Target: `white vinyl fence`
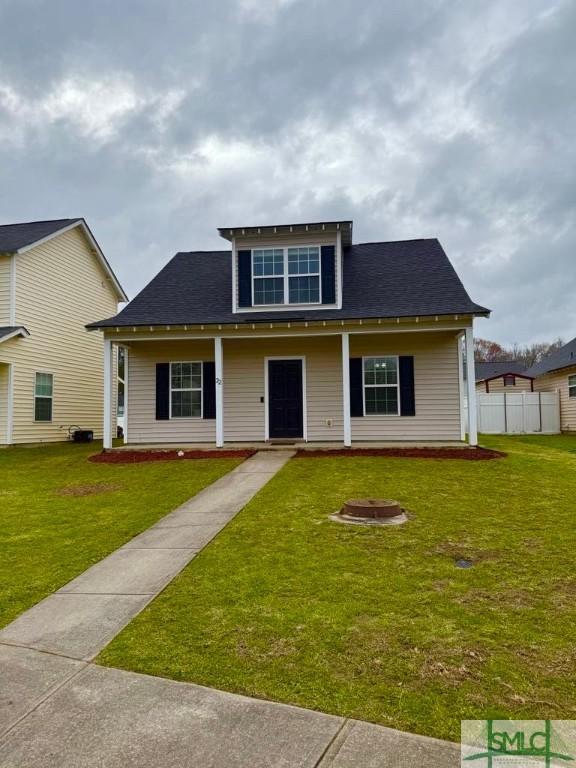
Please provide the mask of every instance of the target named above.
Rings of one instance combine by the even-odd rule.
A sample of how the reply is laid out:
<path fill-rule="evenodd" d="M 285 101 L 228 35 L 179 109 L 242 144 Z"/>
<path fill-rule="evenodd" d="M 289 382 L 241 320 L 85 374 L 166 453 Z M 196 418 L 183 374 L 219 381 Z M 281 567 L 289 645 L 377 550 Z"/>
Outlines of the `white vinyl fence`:
<path fill-rule="evenodd" d="M 477 393 L 478 431 L 487 434 L 501 434 L 540 433 L 555 434 L 560 432 L 560 413 L 559 392 L 551 392 Z M 466 424 L 468 423 L 467 412 L 466 408 Z"/>

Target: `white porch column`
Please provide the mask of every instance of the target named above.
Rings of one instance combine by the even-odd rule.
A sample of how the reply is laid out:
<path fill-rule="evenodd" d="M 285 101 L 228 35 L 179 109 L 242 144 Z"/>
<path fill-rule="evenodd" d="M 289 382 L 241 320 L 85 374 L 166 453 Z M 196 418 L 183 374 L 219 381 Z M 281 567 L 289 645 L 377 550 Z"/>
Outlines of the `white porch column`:
<path fill-rule="evenodd" d="M 350 353 L 349 352 L 349 333 L 346 332 L 341 334 L 342 340 L 342 361 L 343 393 L 343 433 L 345 446 L 351 446 L 352 439 L 351 432 L 350 401 L 350 389 L 349 366 Z"/>
<path fill-rule="evenodd" d="M 110 339 L 104 338 L 104 402 L 103 425 L 103 448 L 108 449 L 112 448 L 113 433 L 112 435 L 113 416 L 112 409 L 114 400 L 113 395 L 113 373 L 114 369 L 113 360 L 113 345 Z"/>
<path fill-rule="evenodd" d="M 223 346 L 221 337 L 215 337 L 214 341 L 215 365 L 215 383 L 216 391 L 215 395 L 216 413 L 216 446 L 221 448 L 224 444 L 223 402 Z"/>
<path fill-rule="evenodd" d="M 128 444 L 128 421 L 129 415 L 128 410 L 129 384 L 128 380 L 129 376 L 129 349 L 126 345 L 124 348 L 124 421 L 124 431 L 123 440 L 124 444 Z"/>
<path fill-rule="evenodd" d="M 465 344 L 467 383 L 468 411 L 468 441 L 471 446 L 475 446 L 478 444 L 477 425 L 477 411 L 475 381 L 474 348 L 473 327 L 465 328 Z"/>
<path fill-rule="evenodd" d="M 458 378 L 459 390 L 460 412 L 461 440 L 465 442 L 466 436 L 465 390 L 464 377 L 464 365 L 463 348 L 464 334 L 459 334 L 457 338 L 458 358 Z"/>

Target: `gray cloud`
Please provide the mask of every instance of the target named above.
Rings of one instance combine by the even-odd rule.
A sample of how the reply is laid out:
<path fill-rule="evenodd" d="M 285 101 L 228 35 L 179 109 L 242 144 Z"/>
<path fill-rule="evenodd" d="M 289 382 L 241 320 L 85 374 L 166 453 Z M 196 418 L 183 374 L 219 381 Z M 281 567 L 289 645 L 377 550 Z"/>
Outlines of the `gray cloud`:
<path fill-rule="evenodd" d="M 439 236 L 474 299 L 495 309 L 492 320 L 479 324 L 478 332 L 507 343 L 576 335 L 576 241 L 574 160 L 576 56 L 572 40 L 576 9 L 569 0 L 469 0 L 410 0 L 401 4 L 364 0 L 217 0 L 213 2 L 134 0 L 78 4 L 67 0 L 0 0 L 0 26 L 6 31 L 0 51 L 0 221 L 85 215 L 131 296 L 178 250 L 220 246 L 216 226 L 352 216 L 357 240 Z"/>

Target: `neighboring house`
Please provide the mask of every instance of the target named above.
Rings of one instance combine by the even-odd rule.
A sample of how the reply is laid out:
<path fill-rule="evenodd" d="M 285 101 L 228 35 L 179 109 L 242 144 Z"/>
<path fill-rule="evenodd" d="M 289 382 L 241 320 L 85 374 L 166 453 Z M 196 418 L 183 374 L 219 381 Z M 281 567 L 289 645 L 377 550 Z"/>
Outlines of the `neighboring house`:
<path fill-rule="evenodd" d="M 118 302 L 128 300 L 84 220 L 80 218 L 7 225 L 0 226 L 0 444 L 56 441 L 68 439 L 68 428 L 73 425 L 94 430 L 96 436 L 102 434 L 103 410 L 102 380 L 104 359 L 102 339 L 85 332 L 85 324 L 97 313 L 117 312 Z"/>
<path fill-rule="evenodd" d="M 563 431 L 576 431 L 576 337 L 565 345 L 529 369 L 526 374 L 535 377 L 534 384 L 535 391 L 558 391 L 560 399 L 560 411 L 561 427 Z"/>
<path fill-rule="evenodd" d="M 227 443 L 277 441 L 337 442 L 347 444 L 371 441 L 460 441 L 464 439 L 464 386 L 461 375 L 462 337 L 467 341 L 471 401 L 475 397 L 472 344 L 473 317 L 489 315 L 489 310 L 472 302 L 437 239 L 352 244 L 352 221 L 308 224 L 220 229 L 218 233 L 232 244 L 229 250 L 178 253 L 134 300 L 116 316 L 87 326 L 104 332 L 107 347 L 105 447 L 111 447 L 114 413 L 110 402 L 114 386 L 111 364 L 114 344 L 126 347 L 125 439 L 130 443 Z M 474 407 L 469 442 L 477 442 Z"/>
<path fill-rule="evenodd" d="M 475 362 L 476 384 L 476 391 L 482 393 L 490 393 L 508 391 L 533 391 L 533 377 L 526 374 L 526 365 L 520 361 L 509 360 L 505 361 L 486 362 L 480 361 Z"/>

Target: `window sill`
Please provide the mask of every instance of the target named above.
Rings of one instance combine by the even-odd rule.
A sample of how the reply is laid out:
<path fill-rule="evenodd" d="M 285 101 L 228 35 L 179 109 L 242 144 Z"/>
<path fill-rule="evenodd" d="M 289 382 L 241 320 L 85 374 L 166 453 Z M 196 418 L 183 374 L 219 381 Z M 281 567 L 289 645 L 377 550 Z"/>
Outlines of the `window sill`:
<path fill-rule="evenodd" d="M 270 311 L 275 312 L 305 311 L 324 310 L 331 310 L 338 309 L 338 305 L 336 303 L 330 304 L 324 304 L 317 303 L 313 304 L 282 304 L 256 305 L 249 307 L 238 307 L 233 314 L 240 314 L 266 312 Z"/>
<path fill-rule="evenodd" d="M 351 417 L 354 418 L 378 419 L 383 418 L 395 418 L 400 417 L 401 413 L 396 413 L 392 414 L 365 414 L 361 417 Z"/>

